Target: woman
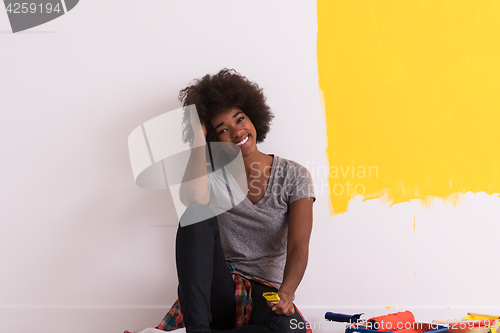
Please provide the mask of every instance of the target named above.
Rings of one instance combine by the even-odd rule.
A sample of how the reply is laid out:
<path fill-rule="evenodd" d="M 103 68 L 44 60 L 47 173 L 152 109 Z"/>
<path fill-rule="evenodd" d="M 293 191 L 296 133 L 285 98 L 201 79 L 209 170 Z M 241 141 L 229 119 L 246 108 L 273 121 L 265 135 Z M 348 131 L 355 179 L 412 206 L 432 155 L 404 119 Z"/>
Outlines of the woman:
<path fill-rule="evenodd" d="M 176 242 L 176 258 L 179 283 L 178 294 L 183 323 L 189 333 L 228 331 L 227 332 L 305 332 L 303 319 L 292 303 L 293 296 L 303 276 L 307 264 L 309 240 L 312 226 L 312 208 L 314 197 L 311 178 L 307 170 L 295 162 L 259 152 L 257 145 L 265 139 L 273 116 L 259 87 L 233 70 L 224 69 L 215 75 L 207 75 L 181 91 L 179 97 L 185 107 L 195 104 L 202 130 L 193 131 L 197 126 L 186 126 L 185 139 L 189 138 L 196 147 L 206 142 L 232 143 L 225 151 L 229 156 L 238 146 L 243 158 L 248 190 L 246 198 L 231 209 L 211 218 L 202 217 L 215 215 L 210 209 L 227 188 L 217 183 L 217 172 L 207 174 L 206 153 L 201 150 L 192 153 L 185 174 L 202 175 L 182 184 L 180 191 L 181 200 L 188 208 L 180 220 L 202 221 L 179 227 Z M 250 291 L 253 305 L 249 314 L 248 302 L 241 303 L 238 298 L 241 292 Z M 278 292 L 279 302 L 271 303 L 266 301 L 262 294 L 271 291 Z M 198 118 L 186 108 L 185 120 L 196 122 Z"/>

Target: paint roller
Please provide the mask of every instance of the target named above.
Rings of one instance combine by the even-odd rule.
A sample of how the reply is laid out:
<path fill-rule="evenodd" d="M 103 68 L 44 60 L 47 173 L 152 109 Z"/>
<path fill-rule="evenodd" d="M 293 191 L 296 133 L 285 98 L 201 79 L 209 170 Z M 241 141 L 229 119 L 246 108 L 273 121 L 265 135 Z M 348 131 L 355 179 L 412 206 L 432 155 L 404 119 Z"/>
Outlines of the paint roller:
<path fill-rule="evenodd" d="M 368 320 L 368 325 L 372 327 L 372 329 L 379 331 L 389 331 L 393 332 L 396 331 L 409 330 L 413 330 L 414 326 L 415 320 L 413 313 L 409 311 L 400 312 L 376 317 L 374 317 Z M 412 333 L 410 332 L 404 332 L 407 333 Z"/>

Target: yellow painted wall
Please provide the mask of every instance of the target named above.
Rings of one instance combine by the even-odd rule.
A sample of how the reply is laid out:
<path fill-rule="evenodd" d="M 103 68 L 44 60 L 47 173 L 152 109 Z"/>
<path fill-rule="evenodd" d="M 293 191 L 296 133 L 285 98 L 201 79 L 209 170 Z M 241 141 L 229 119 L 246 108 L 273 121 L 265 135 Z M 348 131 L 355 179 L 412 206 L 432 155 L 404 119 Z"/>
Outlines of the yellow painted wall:
<path fill-rule="evenodd" d="M 418 199 L 427 205 L 436 197 L 458 204 L 462 194 L 468 191 L 492 194 L 500 192 L 500 0 L 475 1 L 410 1 L 318 0 L 318 55 L 319 85 L 324 98 L 327 126 L 331 213 L 336 214 L 347 212 L 349 200 L 357 193 L 366 199 L 379 198 L 392 204 Z"/>

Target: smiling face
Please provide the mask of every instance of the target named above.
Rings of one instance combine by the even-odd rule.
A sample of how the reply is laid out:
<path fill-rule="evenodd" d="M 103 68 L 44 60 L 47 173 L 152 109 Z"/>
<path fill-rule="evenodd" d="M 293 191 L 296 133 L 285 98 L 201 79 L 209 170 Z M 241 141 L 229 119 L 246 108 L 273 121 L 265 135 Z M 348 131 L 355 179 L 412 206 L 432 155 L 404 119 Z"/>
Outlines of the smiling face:
<path fill-rule="evenodd" d="M 257 134 L 254 126 L 250 120 L 243 111 L 237 108 L 233 108 L 228 111 L 218 114 L 211 119 L 211 124 L 216 134 L 218 142 L 230 142 L 235 144 L 240 147 L 243 157 L 247 156 L 256 151 L 256 146 Z"/>

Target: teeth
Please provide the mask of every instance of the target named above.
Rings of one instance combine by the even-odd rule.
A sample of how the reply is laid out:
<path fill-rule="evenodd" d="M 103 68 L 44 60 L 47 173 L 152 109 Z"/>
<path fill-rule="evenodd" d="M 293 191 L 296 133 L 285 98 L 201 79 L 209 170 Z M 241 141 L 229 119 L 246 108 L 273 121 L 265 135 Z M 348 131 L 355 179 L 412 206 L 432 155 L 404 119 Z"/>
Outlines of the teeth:
<path fill-rule="evenodd" d="M 240 146 L 247 142 L 249 137 L 247 136 L 246 138 L 241 141 L 242 142 L 237 143 L 238 146 Z"/>

